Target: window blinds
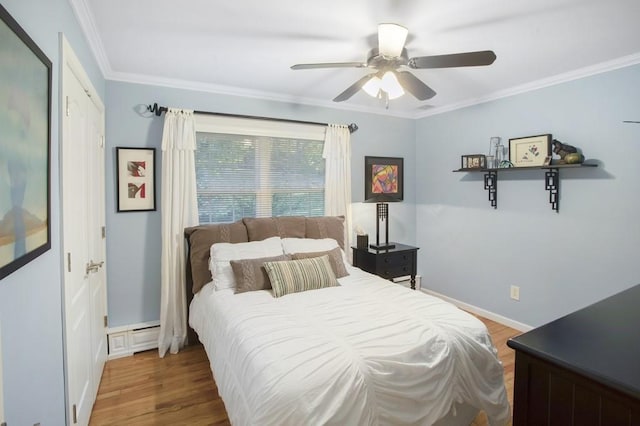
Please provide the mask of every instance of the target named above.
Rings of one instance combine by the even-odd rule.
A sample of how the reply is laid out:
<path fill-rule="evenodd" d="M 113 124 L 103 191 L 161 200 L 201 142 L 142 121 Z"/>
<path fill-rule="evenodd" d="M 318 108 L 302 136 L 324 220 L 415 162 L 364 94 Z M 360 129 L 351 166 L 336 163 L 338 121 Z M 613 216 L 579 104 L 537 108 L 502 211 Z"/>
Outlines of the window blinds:
<path fill-rule="evenodd" d="M 212 223 L 231 222 L 244 217 L 262 217 L 300 215 L 305 216 L 320 216 L 324 214 L 324 160 L 322 156 L 324 133 L 325 127 L 233 118 L 205 116 L 202 121 L 197 117 L 196 175 L 200 223 Z M 210 119 L 217 119 L 213 126 Z M 257 127 L 251 127 L 252 121 Z"/>

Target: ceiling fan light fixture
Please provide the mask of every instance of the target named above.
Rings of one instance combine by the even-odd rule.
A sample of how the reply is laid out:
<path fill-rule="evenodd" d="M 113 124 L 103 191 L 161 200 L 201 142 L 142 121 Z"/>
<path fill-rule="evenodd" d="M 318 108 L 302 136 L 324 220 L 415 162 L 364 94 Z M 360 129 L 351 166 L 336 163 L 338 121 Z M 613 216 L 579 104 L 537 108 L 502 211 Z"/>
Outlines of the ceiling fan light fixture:
<path fill-rule="evenodd" d="M 382 23 L 378 25 L 378 46 L 380 54 L 386 57 L 398 57 L 401 55 L 408 33 L 408 29 L 400 25 L 391 23 Z"/>
<path fill-rule="evenodd" d="M 388 99 L 395 99 L 401 96 L 405 93 L 396 76 L 394 72 L 388 70 L 383 76 L 381 83 L 381 90 L 385 91 L 388 95 Z"/>
<path fill-rule="evenodd" d="M 382 84 L 382 80 L 377 76 L 373 76 L 362 88 L 366 93 L 372 97 L 377 98 L 379 95 Z"/>

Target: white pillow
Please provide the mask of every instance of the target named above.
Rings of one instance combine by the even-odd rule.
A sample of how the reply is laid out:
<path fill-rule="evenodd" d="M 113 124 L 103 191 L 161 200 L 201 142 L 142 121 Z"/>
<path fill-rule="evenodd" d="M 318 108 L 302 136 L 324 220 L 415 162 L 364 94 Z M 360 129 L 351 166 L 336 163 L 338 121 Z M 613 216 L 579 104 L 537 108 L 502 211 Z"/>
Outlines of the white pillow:
<path fill-rule="evenodd" d="M 209 267 L 211 271 L 214 285 L 216 290 L 235 288 L 235 281 L 230 261 L 235 260 L 254 259 L 258 258 L 278 256 L 283 254 L 283 247 L 280 237 L 272 237 L 261 241 L 256 241 L 241 243 L 216 243 L 211 246 Z"/>
<path fill-rule="evenodd" d="M 328 251 L 339 246 L 338 242 L 334 239 L 330 238 L 319 239 L 305 238 L 282 238 L 282 244 L 285 254 L 304 253 L 322 251 Z M 344 250 L 340 249 L 342 254 L 342 258 L 345 265 L 349 265 L 349 260 Z"/>
<path fill-rule="evenodd" d="M 318 239 L 304 238 L 282 238 L 282 245 L 285 254 L 304 253 L 322 251 L 327 251 L 339 246 L 336 240 L 331 238 Z"/>

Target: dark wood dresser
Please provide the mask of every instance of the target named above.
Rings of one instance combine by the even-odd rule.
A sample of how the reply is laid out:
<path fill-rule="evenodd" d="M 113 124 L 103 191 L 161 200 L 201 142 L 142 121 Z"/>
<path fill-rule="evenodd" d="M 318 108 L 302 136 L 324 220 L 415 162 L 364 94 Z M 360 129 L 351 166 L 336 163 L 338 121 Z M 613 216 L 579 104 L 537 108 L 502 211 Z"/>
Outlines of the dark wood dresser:
<path fill-rule="evenodd" d="M 353 265 L 361 269 L 387 279 L 397 278 L 403 276 L 410 276 L 411 280 L 411 288 L 415 290 L 415 279 L 417 272 L 417 253 L 418 247 L 415 247 L 397 243 L 391 243 L 395 245 L 393 249 L 378 250 L 367 248 L 362 248 L 352 247 L 353 251 Z"/>
<path fill-rule="evenodd" d="M 513 425 L 564 425 L 590 426 L 640 425 L 640 284 L 611 297 L 509 340 L 507 344 L 516 351 Z"/>

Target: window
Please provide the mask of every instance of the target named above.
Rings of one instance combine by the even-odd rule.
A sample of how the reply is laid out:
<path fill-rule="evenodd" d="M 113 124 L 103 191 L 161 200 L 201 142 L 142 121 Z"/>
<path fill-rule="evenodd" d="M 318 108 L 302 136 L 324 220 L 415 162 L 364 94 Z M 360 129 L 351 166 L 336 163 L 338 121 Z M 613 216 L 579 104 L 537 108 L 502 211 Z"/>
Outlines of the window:
<path fill-rule="evenodd" d="M 307 139 L 310 135 L 304 132 L 296 132 L 296 125 L 284 132 L 279 128 L 284 125 L 278 122 L 277 131 L 264 131 L 265 124 L 258 120 L 241 119 L 243 126 L 229 125 L 228 121 L 240 119 L 224 117 L 221 123 L 210 123 L 210 118 L 221 119 L 205 115 L 202 121 L 198 115 L 197 149 L 195 153 L 197 192 L 200 223 L 233 222 L 243 217 L 300 216 L 324 216 L 324 180 L 325 168 L 322 154 L 324 143 L 324 126 L 321 133 L 315 128 L 312 133 L 314 139 Z M 257 126 L 251 127 L 249 121 L 258 121 Z M 209 122 L 210 126 L 202 125 L 201 121 Z"/>

